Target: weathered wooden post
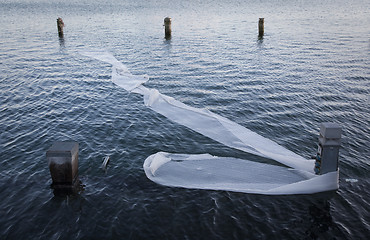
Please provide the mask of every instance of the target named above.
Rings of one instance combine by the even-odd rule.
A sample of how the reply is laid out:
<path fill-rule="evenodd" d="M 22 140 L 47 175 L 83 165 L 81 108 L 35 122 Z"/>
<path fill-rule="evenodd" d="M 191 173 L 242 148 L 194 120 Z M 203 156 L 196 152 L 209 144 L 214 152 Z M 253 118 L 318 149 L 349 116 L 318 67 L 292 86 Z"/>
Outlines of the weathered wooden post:
<path fill-rule="evenodd" d="M 57 22 L 58 34 L 60 38 L 63 38 L 64 34 L 63 33 L 64 24 L 63 20 L 59 17 L 57 20 Z"/>
<path fill-rule="evenodd" d="M 262 38 L 264 34 L 264 18 L 259 18 L 258 28 L 259 32 L 259 38 Z"/>
<path fill-rule="evenodd" d="M 78 160 L 79 144 L 76 142 L 54 142 L 50 149 L 46 153 L 47 160 L 53 182 L 52 185 L 54 189 L 62 188 L 72 188 L 76 181 L 78 177 Z"/>
<path fill-rule="evenodd" d="M 167 40 L 171 39 L 171 19 L 170 17 L 166 17 L 164 20 L 165 32 L 165 37 Z"/>

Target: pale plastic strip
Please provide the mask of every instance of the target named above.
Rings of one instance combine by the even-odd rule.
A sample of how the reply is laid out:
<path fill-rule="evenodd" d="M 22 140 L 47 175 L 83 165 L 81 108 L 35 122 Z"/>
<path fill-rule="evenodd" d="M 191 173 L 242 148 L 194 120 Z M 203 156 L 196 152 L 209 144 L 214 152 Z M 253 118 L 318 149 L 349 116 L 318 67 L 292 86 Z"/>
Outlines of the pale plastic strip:
<path fill-rule="evenodd" d="M 121 63 L 110 53 L 103 51 L 89 51 L 80 52 L 83 55 L 90 57 L 109 63 L 113 65 L 112 72 L 112 81 L 126 90 L 144 95 L 144 101 L 145 105 L 175 122 L 185 126 L 193 130 L 230 147 L 254 154 L 272 159 L 293 168 L 306 171 L 313 173 L 314 161 L 306 159 L 268 139 L 228 119 L 204 109 L 194 108 L 163 94 L 159 93 L 157 89 L 149 89 L 141 85 L 149 79 L 148 77 L 137 76 L 130 73 L 126 66 Z"/>
<path fill-rule="evenodd" d="M 80 54 L 85 56 L 99 60 L 110 64 L 117 68 L 119 68 L 124 72 L 129 73 L 129 71 L 125 65 L 120 62 L 110 53 L 104 50 L 94 50 L 88 49 L 90 50 L 79 51 Z"/>
<path fill-rule="evenodd" d="M 291 151 L 266 138 L 265 138 L 250 130 L 228 119 L 204 109 L 195 108 L 178 101 L 171 97 L 161 94 L 155 89 L 145 89 L 142 85 L 140 88 L 144 94 L 144 101 L 147 106 L 171 120 L 187 127 L 227 146 L 257 155 L 264 157 L 270 158 L 290 167 L 314 173 L 313 172 L 314 160 L 307 160 Z"/>
<path fill-rule="evenodd" d="M 205 109 L 200 109 L 188 106 L 168 96 L 161 94 L 156 89 L 149 89 L 141 85 L 149 79 L 147 77 L 135 76 L 130 73 L 127 68 L 109 53 L 89 51 L 81 54 L 112 64 L 112 81 L 126 90 L 143 95 L 145 105 L 174 121 L 230 147 L 261 156 L 268 157 L 295 169 L 249 161 L 240 159 L 215 157 L 208 154 L 195 155 L 183 154 L 173 154 L 161 152 L 150 156 L 144 161 L 143 167 L 148 178 L 157 183 L 170 186 L 202 189 L 221 190 L 274 195 L 281 194 L 308 194 L 338 189 L 339 175 L 338 171 L 320 175 L 313 174 L 313 161 L 305 159 L 272 141 L 261 136 L 238 124 Z"/>
<path fill-rule="evenodd" d="M 217 157 L 206 154 L 194 155 L 159 152 L 148 157 L 143 164 L 144 170 L 149 179 L 159 184 L 174 187 L 180 187 L 197 189 L 220 190 L 249 193 L 273 195 L 292 194 L 309 194 L 338 189 L 338 172 L 333 172 L 322 175 L 317 175 L 298 170 L 240 159 L 223 157 Z"/>

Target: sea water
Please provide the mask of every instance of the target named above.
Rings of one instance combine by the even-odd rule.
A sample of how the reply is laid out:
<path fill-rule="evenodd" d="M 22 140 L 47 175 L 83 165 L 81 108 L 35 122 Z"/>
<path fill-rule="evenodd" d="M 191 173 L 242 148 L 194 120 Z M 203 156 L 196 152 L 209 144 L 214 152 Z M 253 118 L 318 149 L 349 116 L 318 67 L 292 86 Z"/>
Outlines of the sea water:
<path fill-rule="evenodd" d="M 369 202 L 369 171 L 370 37 L 370 3 L 364 0 L 336 1 L 263 0 L 259 1 L 170 1 L 89 0 L 77 1 L 0 0 L 0 156 L 1 198 L 0 239 L 168 239 L 326 239 L 330 238 L 363 239 L 370 235 Z M 207 109 L 240 124 L 306 158 L 316 154 L 320 122 L 337 122 L 343 129 L 339 161 L 340 175 L 339 191 L 310 195 L 282 196 L 268 196 L 228 192 L 164 187 L 147 180 L 142 165 L 147 156 L 160 151 L 194 154 L 208 153 L 223 157 L 232 157 L 270 163 L 269 159 L 260 158 L 225 146 L 171 121 L 145 107 L 140 96 L 125 91 L 111 82 L 111 66 L 82 56 L 78 52 L 90 48 L 107 50 L 128 67 L 133 74 L 148 75 L 151 79 L 144 85 L 194 107 Z M 79 175 L 84 188 L 77 194 L 66 196 L 54 196 L 45 154 L 54 141 L 71 140 L 80 142 Z M 164 39 L 163 18 L 172 17 L 172 39 Z M 59 16 L 65 23 L 63 39 L 58 37 L 56 21 Z M 262 39 L 258 37 L 258 20 L 265 17 L 265 33 Z M 110 161 L 105 172 L 100 167 L 104 157 L 110 155 Z"/>

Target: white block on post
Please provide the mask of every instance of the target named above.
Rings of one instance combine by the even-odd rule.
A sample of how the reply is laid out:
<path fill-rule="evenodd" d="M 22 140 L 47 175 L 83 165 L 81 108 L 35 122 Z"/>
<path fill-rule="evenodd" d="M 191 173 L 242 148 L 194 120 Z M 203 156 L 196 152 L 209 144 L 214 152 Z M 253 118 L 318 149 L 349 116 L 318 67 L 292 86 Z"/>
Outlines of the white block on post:
<path fill-rule="evenodd" d="M 77 178 L 78 174 L 78 160 L 79 144 L 76 142 L 54 142 L 51 148 L 47 151 L 46 155 L 48 164 L 54 187 L 65 187 L 72 186 Z"/>

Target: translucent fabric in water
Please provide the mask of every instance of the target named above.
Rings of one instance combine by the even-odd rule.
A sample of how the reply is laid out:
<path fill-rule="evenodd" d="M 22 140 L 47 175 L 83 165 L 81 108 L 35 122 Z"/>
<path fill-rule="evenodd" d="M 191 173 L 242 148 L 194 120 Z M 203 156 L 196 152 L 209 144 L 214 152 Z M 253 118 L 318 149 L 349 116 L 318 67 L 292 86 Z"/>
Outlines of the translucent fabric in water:
<path fill-rule="evenodd" d="M 142 84 L 150 78 L 132 75 L 125 66 L 116 59 L 110 53 L 98 51 L 86 51 L 81 54 L 112 64 L 112 81 L 119 86 L 128 91 L 143 95 L 145 105 L 171 120 L 232 148 L 238 149 L 253 154 L 272 159 L 289 167 L 283 167 L 234 158 L 227 158 L 215 157 L 208 154 L 195 155 L 187 154 L 173 154 L 161 152 L 150 156 L 144 161 L 144 169 L 148 178 L 155 182 L 163 185 L 190 188 L 221 190 L 265 194 L 307 194 L 338 189 L 338 171 L 320 175 L 313 175 L 314 161 L 306 159 L 268 139 L 228 119 L 204 109 L 200 109 L 189 106 L 171 97 L 161 94 L 158 90 L 145 88 Z"/>

